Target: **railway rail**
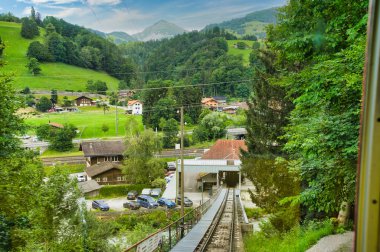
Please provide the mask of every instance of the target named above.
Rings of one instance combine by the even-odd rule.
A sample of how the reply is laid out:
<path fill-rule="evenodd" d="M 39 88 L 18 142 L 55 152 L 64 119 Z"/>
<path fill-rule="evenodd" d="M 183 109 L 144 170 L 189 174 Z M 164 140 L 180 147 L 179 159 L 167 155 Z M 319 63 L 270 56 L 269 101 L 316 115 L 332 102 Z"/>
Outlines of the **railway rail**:
<path fill-rule="evenodd" d="M 195 251 L 204 252 L 202 251 L 211 252 L 224 252 L 226 251 L 231 252 L 236 251 L 236 247 L 235 240 L 236 230 L 239 230 L 238 226 L 237 215 L 237 209 L 236 198 L 234 189 L 228 189 L 228 192 L 225 197 L 224 201 L 208 231 Z"/>

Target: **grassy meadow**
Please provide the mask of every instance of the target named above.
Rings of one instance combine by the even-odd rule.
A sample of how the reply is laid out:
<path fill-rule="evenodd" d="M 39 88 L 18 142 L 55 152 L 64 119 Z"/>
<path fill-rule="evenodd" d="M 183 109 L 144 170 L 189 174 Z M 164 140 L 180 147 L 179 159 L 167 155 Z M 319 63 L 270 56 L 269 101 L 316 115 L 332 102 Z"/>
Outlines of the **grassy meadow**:
<path fill-rule="evenodd" d="M 28 39 L 22 38 L 20 34 L 21 28 L 21 24 L 0 21 L 0 35 L 6 46 L 3 55 L 6 65 L 2 70 L 4 73 L 12 73 L 14 76 L 14 84 L 17 89 L 22 89 L 27 86 L 33 90 L 52 90 L 50 89 L 64 90 L 85 91 L 85 87 L 88 80 L 100 80 L 106 82 L 109 90 L 117 90 L 118 82 L 119 82 L 116 78 L 112 77 L 105 73 L 61 63 L 41 63 L 41 74 L 34 76 L 30 73 L 26 67 L 28 60 L 26 55 L 29 44 L 34 41 L 38 41 L 43 42 L 43 37 L 45 33 L 44 29 L 40 28 L 41 35 L 34 39 Z"/>
<path fill-rule="evenodd" d="M 227 40 L 228 46 L 228 54 L 233 55 L 242 55 L 243 59 L 243 64 L 246 66 L 250 65 L 249 64 L 249 56 L 252 50 L 251 48 L 252 48 L 253 41 L 247 40 Z M 244 49 L 242 49 L 234 48 L 234 44 L 235 44 L 240 41 L 241 41 L 245 43 L 250 48 Z"/>
<path fill-rule="evenodd" d="M 102 108 L 92 107 L 79 107 L 80 112 L 54 113 L 44 113 L 24 119 L 26 124 L 31 127 L 30 134 L 34 134 L 34 128 L 42 124 L 46 124 L 50 122 L 54 122 L 62 124 L 69 123 L 77 127 L 80 132 L 78 133 L 76 138 L 102 138 L 115 137 L 116 135 L 115 116 L 116 112 L 114 107 L 110 107 L 109 111 L 104 112 Z M 142 120 L 142 116 L 126 115 L 124 110 L 118 109 L 118 136 L 126 136 L 126 122 L 133 117 L 138 121 L 140 130 L 143 130 Z M 102 132 L 102 128 L 103 124 L 107 125 L 110 129 L 106 132 Z"/>

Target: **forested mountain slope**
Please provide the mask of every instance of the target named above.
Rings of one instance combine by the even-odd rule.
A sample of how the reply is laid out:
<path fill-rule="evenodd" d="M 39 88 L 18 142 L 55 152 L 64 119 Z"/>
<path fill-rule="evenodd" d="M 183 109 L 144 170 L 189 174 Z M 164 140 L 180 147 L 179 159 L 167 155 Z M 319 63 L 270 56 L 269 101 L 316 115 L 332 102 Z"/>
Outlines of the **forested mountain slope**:
<path fill-rule="evenodd" d="M 105 81 L 110 89 L 116 89 L 119 81 L 115 78 L 110 76 L 106 73 L 58 62 L 51 62 L 41 63 L 41 74 L 33 76 L 26 67 L 28 61 L 27 53 L 30 42 L 39 41 L 43 43 L 45 34 L 45 30 L 40 27 L 41 35 L 33 39 L 26 39 L 20 36 L 21 24 L 9 22 L 0 22 L 0 35 L 5 44 L 5 49 L 3 55 L 6 64 L 2 70 L 4 72 L 12 72 L 14 75 L 14 82 L 15 87 L 21 89 L 27 86 L 32 89 L 47 90 L 55 89 L 60 90 L 72 90 L 76 91 L 80 90 L 84 91 L 87 81 L 91 79 Z"/>

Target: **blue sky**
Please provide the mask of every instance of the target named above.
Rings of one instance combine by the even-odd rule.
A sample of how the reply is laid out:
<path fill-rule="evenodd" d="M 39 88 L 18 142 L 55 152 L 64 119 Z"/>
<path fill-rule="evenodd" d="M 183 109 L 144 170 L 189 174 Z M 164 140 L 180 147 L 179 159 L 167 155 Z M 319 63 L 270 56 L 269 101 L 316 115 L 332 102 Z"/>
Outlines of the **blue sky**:
<path fill-rule="evenodd" d="M 238 17 L 242 17 L 246 14 L 251 12 L 285 4 L 286 0 L 188 0 L 140 0 L 136 1 L 128 0 L 0 0 L 0 12 L 11 12 L 18 17 L 29 16 L 31 5 L 44 16 L 50 15 L 65 19 L 69 22 L 91 28 L 106 32 L 117 31 L 122 31 L 132 34 L 142 31 L 146 27 L 162 19 L 172 22 L 182 27 L 187 30 L 198 30 L 211 23 L 216 23 Z"/>

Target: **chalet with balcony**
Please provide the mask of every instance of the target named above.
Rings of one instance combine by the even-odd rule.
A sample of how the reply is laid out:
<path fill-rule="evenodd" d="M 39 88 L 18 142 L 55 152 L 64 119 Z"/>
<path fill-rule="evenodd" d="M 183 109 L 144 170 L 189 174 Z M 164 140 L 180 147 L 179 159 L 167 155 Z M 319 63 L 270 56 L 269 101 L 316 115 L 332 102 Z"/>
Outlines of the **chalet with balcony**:
<path fill-rule="evenodd" d="M 86 168 L 86 172 L 89 180 L 92 180 L 97 182 L 98 184 L 103 185 L 109 185 L 120 184 L 125 183 L 125 175 L 122 174 L 122 170 L 120 164 L 113 162 L 107 161 L 105 162 L 99 163 Z"/>
<path fill-rule="evenodd" d="M 86 162 L 86 166 L 89 167 L 100 163 L 110 161 L 108 162 L 120 163 L 123 159 L 123 154 L 125 150 L 125 144 L 121 141 L 87 141 L 80 144 L 79 151 L 83 151 Z"/>
<path fill-rule="evenodd" d="M 92 99 L 88 97 L 84 96 L 81 96 L 77 98 L 74 101 L 76 106 L 91 106 L 96 105 L 96 102 Z"/>

